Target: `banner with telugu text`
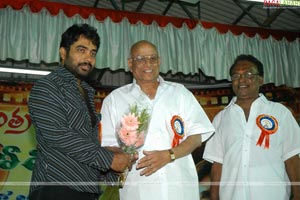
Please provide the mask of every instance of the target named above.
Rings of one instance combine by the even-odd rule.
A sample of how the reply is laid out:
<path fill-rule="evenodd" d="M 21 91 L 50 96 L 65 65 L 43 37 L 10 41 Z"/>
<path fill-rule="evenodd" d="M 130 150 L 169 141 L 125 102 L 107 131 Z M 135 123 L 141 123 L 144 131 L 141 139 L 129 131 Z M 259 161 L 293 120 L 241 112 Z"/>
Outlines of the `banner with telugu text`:
<path fill-rule="evenodd" d="M 34 129 L 31 125 L 31 121 L 28 113 L 27 102 L 29 92 L 31 88 L 31 85 L 1 85 L 0 86 L 0 199 L 7 199 L 26 200 L 27 198 L 30 181 L 36 150 L 35 151 Z"/>

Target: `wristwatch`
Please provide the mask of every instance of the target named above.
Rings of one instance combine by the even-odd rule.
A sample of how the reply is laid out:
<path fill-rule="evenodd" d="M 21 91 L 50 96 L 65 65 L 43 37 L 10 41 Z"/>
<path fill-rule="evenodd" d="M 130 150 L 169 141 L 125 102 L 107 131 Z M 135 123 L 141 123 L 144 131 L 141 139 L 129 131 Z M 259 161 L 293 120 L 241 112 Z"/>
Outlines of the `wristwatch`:
<path fill-rule="evenodd" d="M 169 149 L 170 156 L 171 160 L 171 162 L 175 161 L 176 158 L 174 153 L 172 149 Z"/>

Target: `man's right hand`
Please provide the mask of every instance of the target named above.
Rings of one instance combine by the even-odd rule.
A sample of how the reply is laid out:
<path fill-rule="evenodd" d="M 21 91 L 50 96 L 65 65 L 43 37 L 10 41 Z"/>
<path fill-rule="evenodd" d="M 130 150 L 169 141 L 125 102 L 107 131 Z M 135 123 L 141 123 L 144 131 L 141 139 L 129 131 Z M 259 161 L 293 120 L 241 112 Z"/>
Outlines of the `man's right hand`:
<path fill-rule="evenodd" d="M 123 152 L 120 148 L 116 147 L 106 147 L 106 148 L 114 153 L 113 160 L 111 165 L 111 169 L 117 172 L 124 172 L 126 168 L 131 169 L 132 165 L 136 160 L 137 158 L 129 154 Z"/>

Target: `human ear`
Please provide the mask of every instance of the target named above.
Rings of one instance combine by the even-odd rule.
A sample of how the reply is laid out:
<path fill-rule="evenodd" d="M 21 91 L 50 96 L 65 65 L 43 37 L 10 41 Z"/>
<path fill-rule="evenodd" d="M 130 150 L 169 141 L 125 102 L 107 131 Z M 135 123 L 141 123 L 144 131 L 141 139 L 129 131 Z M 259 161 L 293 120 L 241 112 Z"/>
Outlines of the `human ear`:
<path fill-rule="evenodd" d="M 66 56 L 67 52 L 65 48 L 63 47 L 62 46 L 59 50 L 60 56 L 63 62 L 66 58 Z"/>
<path fill-rule="evenodd" d="M 132 72 L 132 67 L 133 65 L 132 58 L 128 58 L 127 62 L 130 72 Z"/>

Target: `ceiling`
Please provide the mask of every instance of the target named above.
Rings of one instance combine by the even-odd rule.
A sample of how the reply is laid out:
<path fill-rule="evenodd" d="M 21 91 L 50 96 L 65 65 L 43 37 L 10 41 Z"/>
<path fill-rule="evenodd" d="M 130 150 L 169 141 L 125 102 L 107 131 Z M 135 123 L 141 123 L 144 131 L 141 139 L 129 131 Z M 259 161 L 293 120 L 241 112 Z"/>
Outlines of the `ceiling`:
<path fill-rule="evenodd" d="M 291 6 L 287 7 L 274 7 L 266 6 L 262 3 L 252 1 L 238 0 L 181 0 L 183 1 L 175 0 L 44 0 L 42 1 L 57 2 L 75 5 L 100 8 L 119 10 L 134 12 L 154 14 L 184 18 L 199 19 L 203 21 L 234 25 L 257 27 L 261 27 L 271 29 L 277 29 L 287 31 L 300 31 L 300 7 Z M 274 2 L 274 0 L 266 0 L 264 1 Z"/>

